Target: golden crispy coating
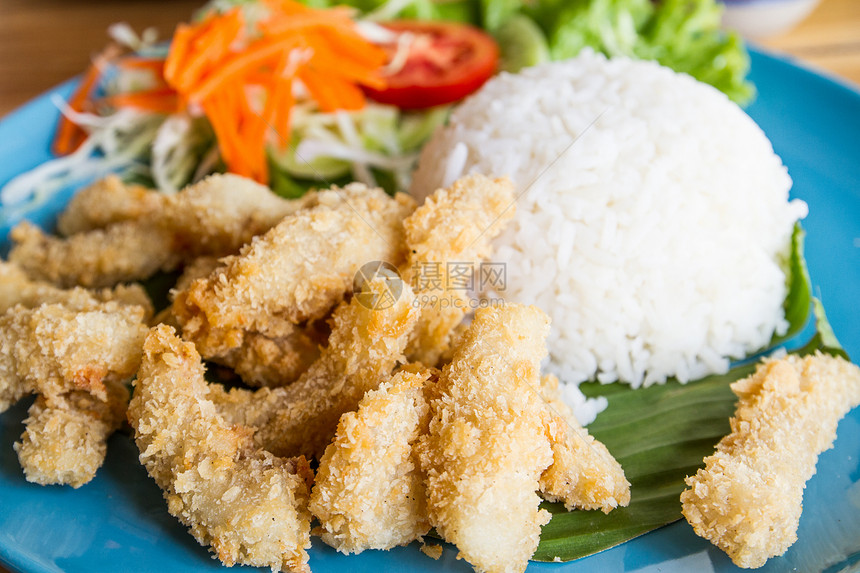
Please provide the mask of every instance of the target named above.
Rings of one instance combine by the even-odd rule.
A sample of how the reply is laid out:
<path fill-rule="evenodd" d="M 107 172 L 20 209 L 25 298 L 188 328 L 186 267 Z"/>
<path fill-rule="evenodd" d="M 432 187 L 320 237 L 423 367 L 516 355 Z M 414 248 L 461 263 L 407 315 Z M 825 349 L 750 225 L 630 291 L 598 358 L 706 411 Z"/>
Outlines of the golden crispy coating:
<path fill-rule="evenodd" d="M 461 344 L 454 352 L 452 362 L 443 369 L 439 384 L 441 396 L 431 403 L 432 417 L 428 435 L 421 438 L 418 446 L 422 467 L 427 474 L 428 511 L 431 523 L 442 537 L 456 545 L 462 557 L 479 571 L 492 572 L 524 571 L 537 546 L 542 525 L 548 523 L 551 514 L 539 508 L 541 500 L 537 494 L 539 477 L 553 461 L 553 453 L 544 429 L 547 409 L 539 394 L 539 366 L 546 353 L 544 341 L 549 331 L 549 318 L 537 308 L 508 304 L 504 307 L 479 309 Z"/>
<path fill-rule="evenodd" d="M 109 301 L 113 300 L 126 304 L 139 306 L 145 310 L 147 319 L 152 313 L 152 304 L 145 290 L 138 284 L 119 285 L 114 288 L 91 291 L 78 287 L 66 290 L 58 287 L 51 283 L 31 279 L 17 264 L 0 261 L 0 315 L 17 304 L 29 308 L 33 308 L 45 303 L 68 303 L 77 308 L 100 301 Z"/>
<path fill-rule="evenodd" d="M 402 242 L 404 217 L 413 209 L 413 201 L 402 194 L 393 199 L 380 190 L 354 184 L 342 189 L 318 193 L 316 206 L 295 213 L 243 249 L 240 255 L 224 259 L 225 264 L 206 278 L 196 281 L 185 291 L 177 294 L 173 309 L 183 327 L 183 336 L 196 343 L 200 352 L 207 358 L 222 356 L 241 345 L 245 332 L 257 332 L 271 338 L 285 337 L 294 331 L 298 323 L 323 317 L 351 289 L 355 272 L 365 263 L 378 260 L 399 263 L 404 257 Z"/>
<path fill-rule="evenodd" d="M 310 546 L 310 515 L 307 509 L 308 489 L 313 474 L 304 458 L 290 459 L 278 458 L 263 450 L 254 442 L 252 430 L 226 422 L 207 398 L 208 391 L 202 362 L 192 343 L 182 342 L 169 326 L 154 327 L 145 340 L 144 356 L 128 413 L 143 464 L 164 493 L 169 512 L 190 528 L 191 534 L 203 545 L 208 545 L 225 565 L 243 564 L 270 568 L 274 571 L 309 571 L 307 550 Z"/>
<path fill-rule="evenodd" d="M 120 284 L 115 287 L 91 291 L 98 301 L 109 302 L 113 301 L 126 306 L 137 306 L 144 312 L 143 320 L 147 321 L 153 316 L 153 305 L 145 289 L 140 284 L 134 283 L 129 284 Z"/>
<path fill-rule="evenodd" d="M 413 445 L 421 434 L 426 434 L 429 421 L 429 408 L 424 389 L 429 380 L 437 375 L 432 369 L 423 369 L 416 374 L 402 369 L 392 379 L 366 394 L 355 412 L 344 413 L 339 420 L 336 436 L 323 455 L 311 495 L 310 509 L 320 522 L 320 528 L 317 532 L 325 542 L 343 553 L 359 553 L 366 549 L 387 549 L 408 543 L 426 534 L 430 528 L 426 510 L 426 495 L 423 476 Z"/>
<path fill-rule="evenodd" d="M 220 265 L 219 258 L 210 256 L 202 256 L 193 259 L 184 267 L 173 288 L 169 290 L 168 297 L 171 303 L 175 299 L 176 293 L 185 289 L 195 280 L 206 276 Z M 179 330 L 181 327 L 178 320 L 173 313 L 171 305 L 161 309 L 157 315 L 151 320 L 150 325 L 166 324 Z"/>
<path fill-rule="evenodd" d="M 237 387 L 227 388 L 222 384 L 213 382 L 208 385 L 206 398 L 214 404 L 219 415 L 229 424 L 252 427 L 250 423 L 255 413 L 262 418 L 267 414 L 272 415 L 268 412 L 263 413 L 261 404 L 275 401 L 271 396 L 273 391 L 280 392 L 280 390 L 276 390 L 265 387 L 255 390 Z M 251 405 L 256 403 L 258 405 L 252 409 Z M 245 413 L 251 407 L 251 413 Z"/>
<path fill-rule="evenodd" d="M 405 284 L 404 289 L 397 301 L 390 307 L 377 309 L 365 307 L 356 296 L 336 309 L 331 320 L 332 330 L 328 345 L 320 356 L 298 380 L 275 395 L 280 397 L 278 409 L 264 424 L 253 423 L 259 429 L 257 439 L 274 453 L 320 457 L 334 435 L 339 418 L 345 412 L 354 410 L 366 392 L 376 388 L 389 377 L 396 364 L 403 361 L 403 352 L 418 315 L 411 289 Z M 388 287 L 384 280 L 377 279 L 368 283 L 367 287 L 374 292 L 381 292 Z"/>
<path fill-rule="evenodd" d="M 282 337 L 272 338 L 256 333 L 246 333 L 242 345 L 231 350 L 225 355 L 213 358 L 214 362 L 230 367 L 247 384 L 254 387 L 278 387 L 292 383 L 313 364 L 320 354 L 320 346 L 326 340 L 316 332 L 313 327 L 297 327 L 289 334 Z"/>
<path fill-rule="evenodd" d="M 72 300 L 76 297 L 81 297 L 85 300 L 91 298 L 90 292 L 80 289 L 64 290 L 48 282 L 32 280 L 16 263 L 0 261 L 0 314 L 14 306 L 20 304 L 28 308 L 32 308 L 43 303 L 61 302 L 65 300 Z"/>
<path fill-rule="evenodd" d="M 732 389 L 739 399 L 735 416 L 731 420 L 731 433 L 719 442 L 713 455 L 705 459 L 705 467 L 686 480 L 689 488 L 682 493 L 683 514 L 698 535 L 707 539 L 727 553 L 738 567 L 759 568 L 771 557 L 783 554 L 794 542 L 802 508 L 802 497 L 806 482 L 814 473 L 819 453 L 832 447 L 839 419 L 860 403 L 860 368 L 840 358 L 817 353 L 813 356 L 799 357 L 791 354 L 782 359 L 765 361 L 752 376 L 734 383 Z"/>
<path fill-rule="evenodd" d="M 172 236 L 152 221 L 139 221 L 124 221 L 105 228 L 77 234 L 65 239 L 45 234 L 37 227 L 27 222 L 19 223 L 10 233 L 10 238 L 15 244 L 9 254 L 9 260 L 21 266 L 29 276 L 67 288 L 78 285 L 88 287 L 108 287 L 121 282 L 127 282 L 146 278 L 161 270 L 165 271 L 177 268 L 181 259 L 174 251 Z"/>
<path fill-rule="evenodd" d="M 177 194 L 165 197 L 163 211 L 158 214 L 159 222 L 173 233 L 177 249 L 184 254 L 185 261 L 200 256 L 223 256 L 234 253 L 256 236 L 266 232 L 286 217 L 316 202 L 315 193 L 310 193 L 297 200 L 287 200 L 276 195 L 267 187 L 247 178 L 231 174 L 215 174 L 187 187 Z"/>
<path fill-rule="evenodd" d="M 578 422 L 567 404 L 561 399 L 558 389 L 558 378 L 548 374 L 541 379 L 541 393 L 550 414 L 547 430 L 552 445 L 553 463 L 542 474 L 540 480 L 540 491 L 548 501 L 563 502 L 567 510 L 580 509 L 600 509 L 606 513 L 619 506 L 627 506 L 630 500 L 630 486 L 620 465 L 603 444 L 590 435 Z"/>
<path fill-rule="evenodd" d="M 443 553 L 443 548 L 441 545 L 435 544 L 422 543 L 419 548 L 420 551 L 432 559 L 436 560 L 440 559 Z"/>
<path fill-rule="evenodd" d="M 451 332 L 470 310 L 468 286 L 458 277 L 456 268 L 464 269 L 469 273 L 480 273 L 479 263 L 487 259 L 492 251 L 491 242 L 503 229 L 515 212 L 514 187 L 508 179 L 492 179 L 479 175 L 469 175 L 457 181 L 448 189 L 439 189 L 404 222 L 409 257 L 403 271 L 404 280 L 412 285 L 423 311 L 407 353 L 410 359 L 434 366 L 450 346 Z"/>
<path fill-rule="evenodd" d="M 105 227 L 75 234 L 65 239 L 48 236 L 29 223 L 20 224 L 12 230 L 10 237 L 16 243 L 10 252 L 9 259 L 21 265 L 28 275 L 66 287 L 78 285 L 92 287 L 110 286 L 122 282 L 145 279 L 159 271 L 171 270 L 199 256 L 222 256 L 235 253 L 256 235 L 265 232 L 287 215 L 315 201 L 313 194 L 296 201 L 281 199 L 265 187 L 245 178 L 226 174 L 211 176 L 177 194 L 160 198 L 158 207 L 134 219 L 121 219 Z"/>
<path fill-rule="evenodd" d="M 73 391 L 50 400 L 40 394 L 28 411 L 29 417 L 24 422 L 26 429 L 14 447 L 28 481 L 44 485 L 55 484 L 67 484 L 77 488 L 93 479 L 97 470 L 105 459 L 108 437 L 125 422 L 129 393 L 124 383 L 109 380 L 105 382 L 107 400 L 103 401 L 86 392 Z"/>
<path fill-rule="evenodd" d="M 104 380 L 126 380 L 135 373 L 139 364 L 141 347 L 146 328 L 142 324 L 144 312 L 140 307 L 123 305 L 116 302 L 96 303 L 87 300 L 85 306 L 76 308 L 66 304 L 46 304 L 34 309 L 17 306 L 7 311 L 0 320 L 0 413 L 27 393 L 40 393 L 51 399 L 73 390 L 87 391 L 103 401 L 108 400 Z"/>
<path fill-rule="evenodd" d="M 235 372 L 246 384 L 256 387 L 266 386 L 271 387 L 283 386 L 296 380 L 313 362 L 319 355 L 319 348 L 326 343 L 327 333 L 320 320 L 302 325 L 297 325 L 288 335 L 272 338 L 253 332 L 246 333 L 240 346 L 232 349 L 222 355 L 209 358 L 214 362 L 232 368 Z M 176 294 L 185 290 L 197 279 L 204 278 L 221 266 L 220 260 L 213 257 L 199 257 L 184 269 L 171 294 L 175 298 Z M 167 308 L 158 321 L 181 329 L 181 325 L 172 313 L 172 308 Z"/>
<path fill-rule="evenodd" d="M 213 256 L 200 256 L 190 261 L 183 269 L 170 293 L 171 301 L 174 299 L 177 293 L 187 289 L 195 280 L 206 277 L 221 265 L 220 258 Z"/>
<path fill-rule="evenodd" d="M 418 315 L 411 289 L 405 284 L 404 289 L 393 306 L 376 309 L 364 306 L 362 297 L 354 296 L 349 303 L 344 302 L 333 312 L 330 341 L 320 356 L 298 380 L 289 386 L 272 389 L 263 388 L 255 392 L 239 390 L 227 392 L 210 389 L 210 396 L 227 420 L 258 429 L 255 438 L 262 447 L 278 455 L 300 455 L 320 457 L 334 435 L 339 418 L 343 413 L 355 410 L 366 392 L 375 389 L 389 377 L 397 362 L 403 360 L 403 352 Z M 369 292 L 383 294 L 388 287 L 383 278 L 367 282 Z"/>
<path fill-rule="evenodd" d="M 115 302 L 96 302 L 92 298 L 76 297 L 63 304 L 45 304 L 33 309 L 15 306 L 0 317 L 0 413 L 25 395 L 31 393 L 39 394 L 25 421 L 26 430 L 15 448 L 28 480 L 43 484 L 69 484 L 76 488 L 91 480 L 104 460 L 107 438 L 121 423 L 129 396 L 122 383 L 135 373 L 139 364 L 145 328 L 142 324 L 144 309 Z"/>
<path fill-rule="evenodd" d="M 161 208 L 166 195 L 152 191 L 140 185 L 124 183 L 118 176 L 111 174 L 78 191 L 60 215 L 57 222 L 57 231 L 64 236 L 104 228 L 117 222 L 137 219 L 148 216 Z"/>

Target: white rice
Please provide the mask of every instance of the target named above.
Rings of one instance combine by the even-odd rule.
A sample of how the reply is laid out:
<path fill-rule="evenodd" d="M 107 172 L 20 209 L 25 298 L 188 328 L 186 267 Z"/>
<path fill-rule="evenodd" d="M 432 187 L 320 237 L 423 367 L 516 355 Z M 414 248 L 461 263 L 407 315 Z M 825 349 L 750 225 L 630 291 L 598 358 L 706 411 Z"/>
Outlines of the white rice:
<path fill-rule="evenodd" d="M 683 382 L 728 369 L 730 358 L 741 358 L 761 348 L 787 327 L 781 307 L 787 291 L 782 265 L 795 221 L 806 216 L 807 206 L 799 200 L 788 201 L 791 178 L 763 132 L 743 111 L 714 88 L 650 62 L 612 59 L 586 52 L 572 60 L 530 68 L 517 75 L 500 74 L 455 110 L 447 127 L 438 131 L 422 152 L 411 190 L 420 199 L 468 171 L 510 176 L 520 192 L 516 219 L 496 242 L 494 261 L 506 263 L 507 284 L 495 294 L 509 300 L 537 304 L 553 317 L 549 369 L 571 386 L 585 380 L 624 381 L 635 387 L 663 382 L 672 375 Z"/>

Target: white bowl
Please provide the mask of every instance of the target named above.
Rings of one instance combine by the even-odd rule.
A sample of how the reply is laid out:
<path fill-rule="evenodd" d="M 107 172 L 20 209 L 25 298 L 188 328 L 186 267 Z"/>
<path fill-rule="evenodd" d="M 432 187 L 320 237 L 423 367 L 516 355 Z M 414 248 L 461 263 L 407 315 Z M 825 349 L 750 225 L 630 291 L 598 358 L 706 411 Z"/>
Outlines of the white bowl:
<path fill-rule="evenodd" d="M 725 7 L 723 18 L 724 27 L 736 30 L 748 38 L 762 38 L 780 33 L 789 29 L 808 15 L 820 0 L 721 0 Z"/>

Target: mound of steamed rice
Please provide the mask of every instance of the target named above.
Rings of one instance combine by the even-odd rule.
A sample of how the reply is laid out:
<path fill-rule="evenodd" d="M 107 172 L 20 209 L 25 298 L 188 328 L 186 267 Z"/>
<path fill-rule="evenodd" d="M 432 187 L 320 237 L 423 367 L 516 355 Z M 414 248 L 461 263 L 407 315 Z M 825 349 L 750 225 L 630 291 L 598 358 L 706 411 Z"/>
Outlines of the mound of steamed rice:
<path fill-rule="evenodd" d="M 714 88 L 651 62 L 611 59 L 587 51 L 575 59 L 531 68 L 517 75 L 501 74 L 454 110 L 448 126 L 437 132 L 422 152 L 411 190 L 420 199 L 468 172 L 510 176 L 520 192 L 515 220 L 497 241 L 494 261 L 506 264 L 506 284 L 488 295 L 541 306 L 553 318 L 549 368 L 570 384 L 593 378 L 605 382 L 621 380 L 635 386 L 661 383 L 672 375 L 683 382 L 728 369 L 730 358 L 741 358 L 767 345 L 773 335 L 787 329 L 782 306 L 787 292 L 783 267 L 795 221 L 807 214 L 804 202 L 788 200 L 791 178 L 763 132 L 743 111 Z"/>

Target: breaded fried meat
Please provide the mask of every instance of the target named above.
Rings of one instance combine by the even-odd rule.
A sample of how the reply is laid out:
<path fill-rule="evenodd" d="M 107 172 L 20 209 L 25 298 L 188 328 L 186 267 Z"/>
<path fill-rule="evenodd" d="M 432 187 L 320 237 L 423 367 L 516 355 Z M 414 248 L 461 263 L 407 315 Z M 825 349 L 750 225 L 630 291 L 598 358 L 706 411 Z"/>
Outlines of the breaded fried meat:
<path fill-rule="evenodd" d="M 270 568 L 274 571 L 309 572 L 307 550 L 310 546 L 310 514 L 307 509 L 308 489 L 313 474 L 304 458 L 279 458 L 262 449 L 254 442 L 252 429 L 229 423 L 223 419 L 209 399 L 202 360 L 192 344 L 181 341 L 170 327 L 162 325 L 153 329 L 146 338 L 143 360 L 128 413 L 143 464 L 164 493 L 169 512 L 187 526 L 199 543 L 210 547 L 225 565 L 240 564 Z"/>
<path fill-rule="evenodd" d="M 770 557 L 781 555 L 796 541 L 805 484 L 815 473 L 819 454 L 833 445 L 839 420 L 860 402 L 860 369 L 842 358 L 818 353 L 804 357 L 792 355 L 762 363 L 753 375 L 731 385 L 739 399 L 735 415 L 731 420 L 732 432 L 717 444 L 715 453 L 705 459 L 705 467 L 686 480 L 688 487 L 681 495 L 684 516 L 699 536 L 706 538 L 728 554 L 736 565 L 746 568 L 760 568 Z"/>

